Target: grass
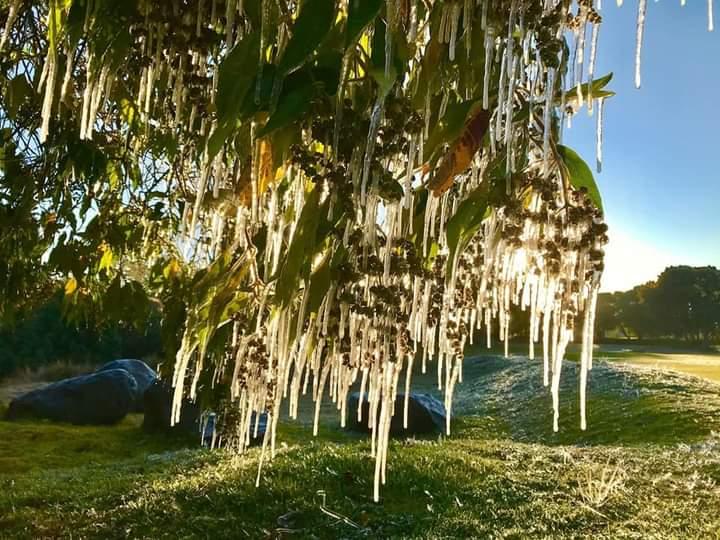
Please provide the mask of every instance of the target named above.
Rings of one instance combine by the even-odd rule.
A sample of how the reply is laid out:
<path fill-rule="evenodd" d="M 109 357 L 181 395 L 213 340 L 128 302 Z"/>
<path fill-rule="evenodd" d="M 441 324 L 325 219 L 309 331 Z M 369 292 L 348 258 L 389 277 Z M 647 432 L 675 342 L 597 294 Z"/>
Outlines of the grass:
<path fill-rule="evenodd" d="M 280 452 L 274 461 L 265 465 L 259 488 L 255 486 L 259 451 L 256 447 L 239 459 L 225 452 L 199 449 L 187 441 L 143 434 L 136 415 L 111 428 L 85 428 L 39 422 L 0 423 L 0 538 L 74 537 L 111 538 L 427 538 L 720 538 L 720 397 L 717 386 L 696 378 L 599 362 L 591 374 L 588 432 L 577 430 L 575 365 L 566 363 L 560 434 L 551 433 L 548 399 L 540 387 L 539 366 L 516 359 L 487 358 L 469 361 L 454 404 L 457 414 L 451 437 L 398 440 L 391 443 L 388 478 L 380 503 L 371 502 L 373 464 L 367 439 L 335 429 L 332 405 L 326 404 L 321 412 L 328 421 L 318 438 L 312 438 L 308 426 L 284 420 L 279 429 Z M 418 388 L 431 389 L 433 376 L 417 376 Z"/>

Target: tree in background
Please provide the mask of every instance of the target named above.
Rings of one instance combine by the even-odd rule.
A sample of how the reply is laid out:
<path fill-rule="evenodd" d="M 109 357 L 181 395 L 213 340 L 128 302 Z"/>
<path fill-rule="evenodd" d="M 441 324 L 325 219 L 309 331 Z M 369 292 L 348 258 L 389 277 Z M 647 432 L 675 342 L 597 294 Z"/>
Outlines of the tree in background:
<path fill-rule="evenodd" d="M 122 322 L 85 321 L 81 323 L 69 320 L 63 315 L 62 294 L 56 294 L 45 303 L 30 310 L 17 319 L 14 325 L 0 329 L 0 379 L 19 370 L 36 370 L 56 362 L 99 364 L 118 358 L 136 358 L 159 357 L 161 350 L 158 314 L 148 318 L 142 329 Z"/>
<path fill-rule="evenodd" d="M 666 268 L 655 281 L 635 287 L 630 291 L 600 294 L 598 300 L 598 330 L 605 336 L 609 331 L 617 329 L 626 337 L 649 338 L 673 338 L 705 345 L 720 342 L 720 270 L 712 266 L 702 267 L 677 266 Z"/>

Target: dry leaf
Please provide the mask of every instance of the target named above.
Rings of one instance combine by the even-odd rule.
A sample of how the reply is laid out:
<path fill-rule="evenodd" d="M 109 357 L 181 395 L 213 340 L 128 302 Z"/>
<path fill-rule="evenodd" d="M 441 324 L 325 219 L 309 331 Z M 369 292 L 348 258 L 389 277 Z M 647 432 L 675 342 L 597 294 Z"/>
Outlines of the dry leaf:
<path fill-rule="evenodd" d="M 452 145 L 443 158 L 435 173 L 428 184 L 428 188 L 433 192 L 435 196 L 440 196 L 452 186 L 455 176 L 462 173 L 469 167 L 474 156 L 480 147 L 483 138 L 489 126 L 490 112 L 480 109 L 466 124 L 461 135 Z"/>

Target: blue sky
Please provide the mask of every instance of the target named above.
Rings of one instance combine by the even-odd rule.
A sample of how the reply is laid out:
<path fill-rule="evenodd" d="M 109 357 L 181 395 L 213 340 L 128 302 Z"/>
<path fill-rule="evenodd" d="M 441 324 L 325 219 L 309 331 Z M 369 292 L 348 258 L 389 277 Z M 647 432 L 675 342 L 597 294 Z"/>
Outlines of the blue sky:
<path fill-rule="evenodd" d="M 609 87 L 618 94 L 605 102 L 603 172 L 595 175 L 602 192 L 611 241 L 606 250 L 606 269 L 602 285 L 604 291 L 623 290 L 654 278 L 669 264 L 720 265 L 720 29 L 707 32 L 707 1 L 691 0 L 682 8 L 679 1 L 649 1 L 642 60 L 642 86 L 639 90 L 634 87 L 634 56 L 637 1 L 627 0 L 619 9 L 613 0 L 605 0 L 602 11 L 603 23 L 600 30 L 596 77 L 612 71 L 615 75 Z M 595 169 L 595 120 L 583 110 L 574 118 L 572 128 L 564 131 L 565 143 L 576 149 Z M 720 2 L 716 2 L 716 27 L 720 16 Z"/>

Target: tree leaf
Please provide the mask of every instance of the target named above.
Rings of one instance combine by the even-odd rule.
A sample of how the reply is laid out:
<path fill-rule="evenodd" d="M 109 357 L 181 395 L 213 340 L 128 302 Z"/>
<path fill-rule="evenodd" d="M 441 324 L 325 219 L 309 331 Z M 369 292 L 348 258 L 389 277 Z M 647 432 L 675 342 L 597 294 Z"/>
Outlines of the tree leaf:
<path fill-rule="evenodd" d="M 287 251 L 287 256 L 280 271 L 276 286 L 276 299 L 282 306 L 288 306 L 297 288 L 301 270 L 307 260 L 308 256 L 311 256 L 315 246 L 317 229 L 321 212 L 319 206 L 320 189 L 316 186 L 307 196 L 294 234 Z"/>
<path fill-rule="evenodd" d="M 435 122 L 427 140 L 424 144 L 424 154 L 430 157 L 439 146 L 456 139 L 460 137 L 467 122 L 469 113 L 478 102 L 478 100 L 467 100 L 465 101 L 449 103 L 443 116 L 439 121 Z"/>
<path fill-rule="evenodd" d="M 267 188 L 275 179 L 275 168 L 273 165 L 273 156 L 272 147 L 270 141 L 264 138 L 260 143 L 259 154 L 258 177 L 258 194 L 260 195 L 264 193 Z"/>
<path fill-rule="evenodd" d="M 68 280 L 65 285 L 64 290 L 66 296 L 70 296 L 71 295 L 77 290 L 78 284 L 77 280 L 73 277 L 71 276 Z"/>
<path fill-rule="evenodd" d="M 302 117 L 310 107 L 311 101 L 314 95 L 314 85 L 309 81 L 302 85 L 281 95 L 276 110 L 268 120 L 264 127 L 258 130 L 257 137 L 263 137 L 274 131 L 290 124 Z"/>
<path fill-rule="evenodd" d="M 354 44 L 368 25 L 378 14 L 383 4 L 383 0 L 350 0 L 348 8 L 348 16 L 346 28 L 346 32 L 345 45 L 346 49 Z"/>
<path fill-rule="evenodd" d="M 6 106 L 8 115 L 11 119 L 15 118 L 21 106 L 25 103 L 28 98 L 33 96 L 35 92 L 33 87 L 28 81 L 25 74 L 21 73 L 14 77 L 8 84 L 7 104 Z"/>
<path fill-rule="evenodd" d="M 591 96 L 594 98 L 605 98 L 615 96 L 614 92 L 604 89 L 612 79 L 613 73 L 611 72 L 606 75 L 591 82 L 580 84 L 580 91 L 585 101 Z M 565 102 L 569 104 L 577 102 L 577 93 L 578 95 L 577 85 L 565 92 Z M 556 97 L 555 102 L 559 105 L 561 102 L 561 97 Z"/>
<path fill-rule="evenodd" d="M 455 176 L 465 171 L 469 166 L 475 154 L 480 147 L 484 136 L 489 126 L 490 111 L 480 110 L 466 123 L 461 135 L 452 145 L 441 161 L 428 184 L 428 188 L 438 197 L 452 186 Z"/>
<path fill-rule="evenodd" d="M 300 12 L 292 28 L 292 36 L 285 49 L 284 55 L 277 66 L 282 77 L 293 72 L 303 65 L 321 43 L 330 30 L 335 18 L 335 0 L 306 0 L 301 5 Z"/>
<path fill-rule="evenodd" d="M 329 289 L 331 280 L 331 267 L 330 262 L 331 258 L 327 253 L 325 258 L 321 265 L 313 272 L 310 278 L 308 303 L 307 308 L 309 313 L 317 313 Z"/>
<path fill-rule="evenodd" d="M 603 207 L 600 193 L 591 170 L 587 164 L 575 151 L 568 147 L 561 145 L 557 145 L 558 153 L 563 163 L 567 173 L 567 177 L 571 185 L 578 189 L 586 187 L 588 195 L 592 201 L 599 210 L 603 211 Z"/>
<path fill-rule="evenodd" d="M 102 253 L 103 253 L 98 266 L 98 271 L 107 270 L 112 268 L 113 260 L 114 259 L 113 252 L 109 245 L 105 244 L 101 244 Z"/>
<path fill-rule="evenodd" d="M 322 84 L 323 90 L 329 95 L 335 95 L 339 84 L 341 67 L 342 67 L 342 53 L 332 50 L 319 54 L 315 65 L 311 71 L 312 76 L 315 81 Z"/>
<path fill-rule="evenodd" d="M 217 95 L 215 102 L 219 123 L 233 121 L 237 118 L 243 99 L 248 92 L 254 79 L 258 64 L 257 59 L 259 43 L 259 31 L 249 34 L 236 45 L 225 58 L 219 66 Z"/>
<path fill-rule="evenodd" d="M 217 125 L 210 135 L 207 142 L 208 159 L 211 160 L 216 156 L 223 146 L 228 137 L 233 133 L 234 127 L 234 122 L 226 121 Z"/>
<path fill-rule="evenodd" d="M 455 254 L 463 251 L 468 243 L 477 232 L 487 214 L 489 194 L 488 184 L 484 182 L 460 203 L 455 213 L 448 221 L 446 228 L 446 236 L 449 253 L 447 263 L 447 279 L 451 277 Z"/>

